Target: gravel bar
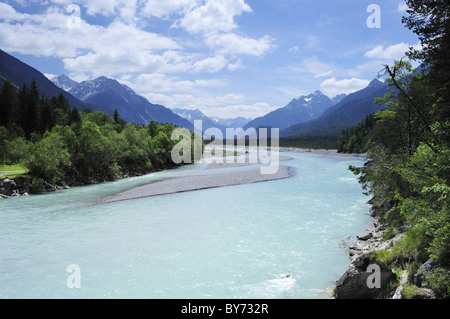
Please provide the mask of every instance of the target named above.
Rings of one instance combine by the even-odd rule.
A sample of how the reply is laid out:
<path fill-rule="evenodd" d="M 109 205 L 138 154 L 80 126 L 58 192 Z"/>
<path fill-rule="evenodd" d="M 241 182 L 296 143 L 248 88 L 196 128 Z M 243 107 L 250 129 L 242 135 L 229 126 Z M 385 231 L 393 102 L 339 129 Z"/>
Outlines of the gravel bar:
<path fill-rule="evenodd" d="M 277 173 L 265 175 L 261 174 L 260 169 L 252 169 L 235 172 L 219 173 L 215 174 L 199 175 L 185 176 L 170 178 L 145 185 L 111 196 L 100 201 L 100 204 L 128 200 L 178 193 L 207 189 L 221 187 L 254 183 L 284 179 L 288 178 L 292 176 L 291 168 L 287 166 L 280 166 Z"/>

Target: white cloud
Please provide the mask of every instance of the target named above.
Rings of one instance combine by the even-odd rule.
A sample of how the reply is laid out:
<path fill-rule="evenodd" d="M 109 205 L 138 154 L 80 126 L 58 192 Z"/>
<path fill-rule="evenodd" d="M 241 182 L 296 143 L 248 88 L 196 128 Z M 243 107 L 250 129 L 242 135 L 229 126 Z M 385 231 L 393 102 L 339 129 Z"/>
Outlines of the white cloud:
<path fill-rule="evenodd" d="M 75 0 L 77 1 L 69 0 L 50 0 L 50 2 L 60 5 L 66 8 L 71 4 L 75 4 L 86 9 L 86 14 L 93 16 L 99 15 L 106 16 L 119 15 L 117 16 L 128 18 L 130 14 L 135 15 L 137 7 L 137 0 Z"/>
<path fill-rule="evenodd" d="M 226 34 L 215 34 L 211 35 L 206 39 L 206 43 L 212 48 L 223 54 L 238 55 L 242 54 L 256 56 L 261 56 L 274 47 L 272 38 L 266 35 L 259 39 L 258 40 L 250 38 L 243 37 L 233 33 L 228 33 Z"/>
<path fill-rule="evenodd" d="M 226 66 L 228 62 L 223 56 L 219 55 L 218 56 L 210 57 L 204 59 L 196 62 L 193 65 L 193 70 L 196 72 L 203 72 L 214 73 L 219 71 L 226 67 Z"/>
<path fill-rule="evenodd" d="M 157 0 L 148 0 L 145 5 L 142 11 L 144 15 L 149 16 L 153 16 L 159 18 L 167 18 L 172 15 L 182 14 L 188 12 L 192 9 L 199 5 L 200 1 L 198 0 L 163 0 L 165 1 Z"/>
<path fill-rule="evenodd" d="M 131 80 L 130 76 L 122 77 L 121 82 L 132 88 L 134 90 L 138 92 L 166 93 L 171 92 L 179 93 L 182 92 L 192 92 L 199 91 L 203 89 L 220 88 L 227 85 L 226 81 L 219 79 L 198 79 L 193 81 L 183 80 L 176 77 L 168 77 L 164 74 L 158 73 L 152 73 L 150 74 L 141 74 L 137 76 L 135 80 Z"/>
<path fill-rule="evenodd" d="M 296 46 L 289 48 L 288 52 L 289 51 L 291 53 L 295 53 L 299 51 L 299 47 L 297 46 Z"/>
<path fill-rule="evenodd" d="M 228 70 L 233 71 L 238 69 L 243 68 L 243 65 L 241 60 L 239 60 L 234 63 L 229 63 L 228 66 Z"/>
<path fill-rule="evenodd" d="M 316 78 L 326 77 L 332 74 L 334 72 L 330 70 L 331 71 L 323 72 L 325 73 L 316 74 L 315 77 Z"/>
<path fill-rule="evenodd" d="M 230 0 L 226 1 L 214 0 L 206 0 L 205 4 L 201 6 L 198 6 L 188 12 L 173 25 L 177 27 L 182 27 L 190 33 L 208 33 L 221 31 L 222 32 L 229 32 L 237 27 L 234 20 L 235 16 L 238 16 L 245 12 L 251 12 L 251 7 L 242 0 Z"/>
<path fill-rule="evenodd" d="M 404 42 L 385 47 L 382 45 L 377 46 L 369 51 L 365 52 L 365 57 L 369 58 L 380 59 L 398 60 L 404 57 L 409 50 L 409 47 L 420 48 L 420 44 L 412 45 L 407 43 Z"/>
<path fill-rule="evenodd" d="M 0 48 L 10 52 L 60 58 L 69 72 L 96 75 L 116 76 L 125 73 L 141 72 L 148 73 L 202 72 L 215 73 L 225 69 L 232 71 L 244 67 L 238 55 L 261 56 L 273 47 L 272 40 L 269 36 L 264 36 L 259 39 L 254 39 L 232 33 L 221 33 L 236 28 L 234 17 L 252 9 L 242 0 L 233 0 L 225 2 L 214 0 L 206 0 L 202 6 L 199 1 L 172 0 L 158 7 L 160 11 L 153 12 L 157 16 L 165 16 L 174 13 L 183 14 L 178 23 L 189 30 L 202 32 L 204 42 L 196 43 L 187 50 L 181 46 L 172 38 L 140 28 L 136 22 L 142 2 L 121 0 L 107 1 L 98 0 L 94 1 L 81 0 L 77 2 L 88 14 L 110 16 L 115 16 L 114 20 L 106 26 L 89 24 L 82 15 L 79 28 L 69 28 L 67 22 L 71 13 L 66 12 L 67 5 L 73 2 L 66 0 L 51 0 L 55 4 L 61 5 L 48 7 L 47 12 L 33 15 L 20 13 L 8 4 L 0 3 Z M 155 1 L 149 1 L 143 11 L 157 8 Z M 205 43 L 210 49 L 210 53 L 195 53 L 196 48 L 203 50 Z M 220 32 L 211 33 L 211 28 Z M 194 24 L 186 24 L 189 19 Z"/>
<path fill-rule="evenodd" d="M 264 102 L 257 102 L 250 104 L 240 104 L 232 105 L 221 107 L 208 107 L 201 109 L 204 114 L 208 116 L 217 116 L 223 118 L 235 118 L 238 116 L 248 118 L 254 118 L 266 115 L 267 114 L 276 109 L 269 104 Z"/>
<path fill-rule="evenodd" d="M 67 24 L 69 16 L 62 10 L 54 9 L 44 14 L 27 15 L 16 12 L 12 7 L 0 3 L 0 20 L 5 13 L 8 17 L 5 22 L 1 24 L 0 33 L 0 45 L 7 50 L 40 56 L 54 56 L 62 58 L 74 58 L 82 56 L 89 52 L 93 54 L 114 55 L 119 56 L 124 54 L 135 55 L 140 52 L 151 52 L 155 51 L 179 49 L 178 44 L 171 39 L 154 33 L 144 31 L 134 26 L 119 21 L 115 21 L 106 27 L 91 25 L 81 19 L 79 28 L 69 28 Z"/>
<path fill-rule="evenodd" d="M 332 68 L 330 65 L 321 61 L 315 56 L 312 57 L 306 58 L 302 61 L 300 66 L 292 66 L 287 68 L 291 72 L 304 73 L 308 73 L 312 74 L 315 78 L 318 78 L 328 76 L 332 74 L 333 73 Z"/>
<path fill-rule="evenodd" d="M 172 27 L 177 28 L 182 28 L 191 34 L 202 36 L 207 46 L 215 53 L 221 55 L 243 55 L 261 56 L 274 47 L 273 43 L 274 39 L 267 35 L 265 35 L 258 39 L 250 38 L 231 32 L 238 27 L 235 21 L 235 17 L 239 16 L 246 12 L 251 12 L 252 10 L 248 4 L 243 0 L 230 0 L 226 1 L 212 0 L 207 0 L 204 4 L 193 8 L 184 12 L 184 15 L 175 22 Z M 230 71 L 236 69 L 239 65 L 235 64 L 229 67 Z"/>
<path fill-rule="evenodd" d="M 187 93 L 182 94 L 156 93 L 151 92 L 142 94 L 145 97 L 151 102 L 157 104 L 161 104 L 171 108 L 181 108 L 194 110 L 198 109 L 208 116 L 216 116 L 226 118 L 233 118 L 240 116 L 251 118 L 262 116 L 276 109 L 269 104 L 264 102 L 256 102 L 246 103 L 246 100 L 244 96 L 237 94 L 229 94 L 213 96 L 206 96 L 203 94 L 195 95 Z"/>
<path fill-rule="evenodd" d="M 356 78 L 337 80 L 333 77 L 322 82 L 321 86 L 321 91 L 326 95 L 330 97 L 334 97 L 335 96 L 343 93 L 348 94 L 355 92 L 364 88 L 369 85 L 370 81 Z"/>
<path fill-rule="evenodd" d="M 148 93 L 143 93 L 142 95 L 147 98 L 150 102 L 155 103 L 160 103 L 164 102 L 164 105 L 171 108 L 182 107 L 180 108 L 195 109 L 207 109 L 211 107 L 219 108 L 233 104 L 243 103 L 245 98 L 241 95 L 233 94 L 229 94 L 213 96 L 207 96 L 203 94 L 199 95 L 194 95 L 186 92 L 182 93 L 171 94 L 162 92 L 158 93 L 150 92 Z"/>

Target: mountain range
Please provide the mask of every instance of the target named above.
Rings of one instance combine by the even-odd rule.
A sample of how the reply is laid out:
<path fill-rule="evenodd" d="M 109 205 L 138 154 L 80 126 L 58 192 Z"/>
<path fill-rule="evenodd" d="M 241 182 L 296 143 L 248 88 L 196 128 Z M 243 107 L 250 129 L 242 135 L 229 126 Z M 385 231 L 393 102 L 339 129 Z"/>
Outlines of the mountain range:
<path fill-rule="evenodd" d="M 39 71 L 0 49 L 0 85 L 4 80 L 8 80 L 18 88 L 25 84 L 29 86 L 34 78 L 40 93 L 49 98 L 56 96 L 62 93 L 66 98 L 71 106 L 81 110 L 89 109 L 102 111 L 112 116 L 116 108 L 122 118 L 128 122 L 134 122 L 140 124 L 146 124 L 153 120 L 157 122 L 164 123 L 168 122 L 178 126 L 193 129 L 192 124 L 185 119 L 173 113 L 170 109 L 158 104 L 153 104 L 143 97 L 138 95 L 128 87 L 113 79 L 109 79 L 105 77 L 101 77 L 92 81 L 87 81 L 79 83 L 64 75 L 58 76 L 51 81 Z"/>
<path fill-rule="evenodd" d="M 225 137 L 225 128 L 232 128 L 267 127 L 280 128 L 280 137 L 329 136 L 338 137 L 341 131 L 354 126 L 363 120 L 368 115 L 384 109 L 383 105 L 374 104 L 375 97 L 381 97 L 388 92 L 388 85 L 376 79 L 372 80 L 366 88 L 348 95 L 340 95 L 331 99 L 318 91 L 308 95 L 293 99 L 285 106 L 258 118 L 252 120 L 244 118 L 224 119 L 207 116 L 198 110 L 170 109 L 158 104 L 154 104 L 136 93 L 129 87 L 120 83 L 116 80 L 104 77 L 78 83 L 65 75 L 61 75 L 50 80 L 37 70 L 6 53 L 0 49 L 0 83 L 7 79 L 17 87 L 30 83 L 34 78 L 41 93 L 47 97 L 51 97 L 63 94 L 67 99 L 72 107 L 76 107 L 80 110 L 86 109 L 99 110 L 112 115 L 116 108 L 124 121 L 146 124 L 152 120 L 162 123 L 168 122 L 181 127 L 186 127 L 193 130 L 193 120 L 203 120 L 203 130 L 212 127 L 220 128 Z"/>
<path fill-rule="evenodd" d="M 342 130 L 350 128 L 364 120 L 366 116 L 384 109 L 384 105 L 374 104 L 375 98 L 384 96 L 388 91 L 388 84 L 382 82 L 377 79 L 373 79 L 367 87 L 348 95 L 342 94 L 331 99 L 319 91 L 294 99 L 285 106 L 256 119 L 250 120 L 241 118 L 226 121 L 208 117 L 198 110 L 175 109 L 174 112 L 187 119 L 193 123 L 196 120 L 202 120 L 204 128 L 215 127 L 219 128 L 225 136 L 225 127 L 236 128 L 242 127 L 245 129 L 252 128 L 271 127 L 280 129 L 280 137 L 285 138 L 311 137 L 312 136 L 325 137 L 337 140 Z"/>
<path fill-rule="evenodd" d="M 367 87 L 363 89 L 348 95 L 339 102 L 326 110 L 320 117 L 315 120 L 304 123 L 298 123 L 285 129 L 280 132 L 280 137 L 321 136 L 331 136 L 338 137 L 342 130 L 350 128 L 355 126 L 359 123 L 364 120 L 367 115 L 372 114 L 384 109 L 384 105 L 374 103 L 375 98 L 384 96 L 388 91 L 388 84 L 382 82 L 377 79 L 373 79 Z"/>
<path fill-rule="evenodd" d="M 233 128 L 235 129 L 242 128 L 252 119 L 241 117 L 225 119 L 217 117 L 209 117 L 207 116 L 199 110 L 177 109 L 173 109 L 172 111 L 182 117 L 188 120 L 193 124 L 197 120 L 201 120 L 203 130 L 210 128 L 216 128 L 220 130 L 225 137 L 226 135 L 226 128 Z"/>
<path fill-rule="evenodd" d="M 100 106 L 107 110 L 108 114 L 112 115 L 116 109 L 125 121 L 141 124 L 147 124 L 152 120 L 162 123 L 171 123 L 178 126 L 193 129 L 192 124 L 185 119 L 175 114 L 169 109 L 161 105 L 153 104 L 143 97 L 139 95 L 126 85 L 120 83 L 116 80 L 105 77 L 100 77 L 94 80 L 84 81 L 79 83 L 64 75 L 61 75 L 52 79 L 54 84 L 66 90 L 72 95 L 82 101 L 91 104 Z"/>
<path fill-rule="evenodd" d="M 45 76 L 42 73 L 0 49 L 0 78 L 2 83 L 4 80 L 8 80 L 18 88 L 25 84 L 29 86 L 34 78 L 41 94 L 49 98 L 56 96 L 62 93 L 66 98 L 72 107 L 76 107 L 80 110 L 87 109 L 99 109 L 105 111 L 101 107 L 90 105 L 74 97 L 74 96 L 57 86 Z"/>
<path fill-rule="evenodd" d="M 345 97 L 345 95 L 341 95 L 332 100 L 319 91 L 317 91 L 307 96 L 303 96 L 294 99 L 284 107 L 278 109 L 262 117 L 257 118 L 249 122 L 245 127 L 246 128 L 273 127 L 282 130 L 299 123 L 304 123 L 318 118 L 329 108 Z"/>

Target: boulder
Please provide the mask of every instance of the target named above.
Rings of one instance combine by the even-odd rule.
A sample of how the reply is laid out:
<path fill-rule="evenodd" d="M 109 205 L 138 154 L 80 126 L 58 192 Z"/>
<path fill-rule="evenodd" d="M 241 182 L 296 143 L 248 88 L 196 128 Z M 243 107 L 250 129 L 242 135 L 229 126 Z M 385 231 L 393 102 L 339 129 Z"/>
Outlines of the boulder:
<path fill-rule="evenodd" d="M 7 178 L 2 181 L 2 185 L 1 186 L 6 189 L 7 192 L 11 190 L 17 186 L 14 180 L 11 180 Z"/>
<path fill-rule="evenodd" d="M 380 295 L 382 288 L 373 288 L 368 283 L 372 278 L 373 273 L 371 271 L 367 271 L 371 263 L 370 252 L 356 257 L 352 263 L 352 265 L 336 283 L 335 294 L 335 299 L 371 299 L 376 298 Z M 380 267 L 379 279 L 379 287 L 385 287 L 388 281 L 396 275 L 391 270 Z"/>
<path fill-rule="evenodd" d="M 364 241 L 371 239 L 373 237 L 373 233 L 369 230 L 364 233 L 357 236 L 358 239 Z"/>
<path fill-rule="evenodd" d="M 57 188 L 53 185 L 47 182 L 45 182 L 45 190 L 48 192 L 53 192 L 57 190 Z"/>
<path fill-rule="evenodd" d="M 416 274 L 414 274 L 413 279 L 414 284 L 419 287 L 423 287 L 426 280 L 427 275 L 429 274 L 433 266 L 433 262 L 432 259 L 430 259 L 420 266 Z"/>
<path fill-rule="evenodd" d="M 62 187 L 62 189 L 70 189 L 70 187 L 66 181 L 65 180 L 61 180 L 60 183 Z"/>

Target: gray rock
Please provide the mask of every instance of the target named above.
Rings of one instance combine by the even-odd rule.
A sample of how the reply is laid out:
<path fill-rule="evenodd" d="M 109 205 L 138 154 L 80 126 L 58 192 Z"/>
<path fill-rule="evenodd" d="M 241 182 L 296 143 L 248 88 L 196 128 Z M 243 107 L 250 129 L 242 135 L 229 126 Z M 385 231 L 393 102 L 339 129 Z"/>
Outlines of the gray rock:
<path fill-rule="evenodd" d="M 2 183 L 2 187 L 6 189 L 6 191 L 8 191 L 17 186 L 14 180 L 11 180 L 7 178 L 5 179 L 4 179 Z"/>
<path fill-rule="evenodd" d="M 57 188 L 53 185 L 47 182 L 45 182 L 45 190 L 48 192 L 53 192 L 57 190 Z"/>
<path fill-rule="evenodd" d="M 63 189 L 70 189 L 70 187 L 66 181 L 64 180 L 63 180 L 59 183 L 61 184 Z"/>
<path fill-rule="evenodd" d="M 413 279 L 414 284 L 419 287 L 422 287 L 424 284 L 426 280 L 427 275 L 429 274 L 433 266 L 433 262 L 432 259 L 430 259 L 420 266 L 416 274 L 414 274 Z"/>
<path fill-rule="evenodd" d="M 361 268 L 351 267 L 344 274 L 336 283 L 335 294 L 335 299 L 370 299 L 377 298 L 381 292 L 381 288 L 371 288 L 368 284 L 368 280 L 372 273 L 366 271 Z M 389 280 L 396 275 L 390 270 L 381 268 L 380 279 L 380 287 L 384 287 Z"/>
<path fill-rule="evenodd" d="M 26 193 L 30 193 L 30 187 L 28 182 L 24 182 L 22 185 L 21 189 L 20 187 L 20 192 L 22 195 Z"/>
<path fill-rule="evenodd" d="M 373 233 L 369 230 L 364 233 L 357 236 L 358 239 L 361 240 L 365 241 L 371 239 L 373 237 Z"/>

